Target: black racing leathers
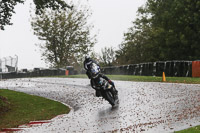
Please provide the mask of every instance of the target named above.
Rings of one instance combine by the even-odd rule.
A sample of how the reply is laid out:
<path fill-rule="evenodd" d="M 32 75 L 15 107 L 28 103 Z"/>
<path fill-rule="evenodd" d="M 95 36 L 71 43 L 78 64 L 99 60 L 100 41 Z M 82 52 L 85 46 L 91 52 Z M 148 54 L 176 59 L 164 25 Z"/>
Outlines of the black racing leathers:
<path fill-rule="evenodd" d="M 112 94 L 117 94 L 117 90 L 115 89 L 115 85 L 114 84 L 108 77 L 101 73 L 97 76 L 99 77 L 93 78 L 92 78 L 90 82 L 91 82 L 91 84 L 92 88 L 96 90 L 96 96 L 100 96 L 100 88 L 101 86 L 100 81 L 100 77 L 106 80 L 113 86 L 113 90 L 110 90 L 114 93 Z"/>

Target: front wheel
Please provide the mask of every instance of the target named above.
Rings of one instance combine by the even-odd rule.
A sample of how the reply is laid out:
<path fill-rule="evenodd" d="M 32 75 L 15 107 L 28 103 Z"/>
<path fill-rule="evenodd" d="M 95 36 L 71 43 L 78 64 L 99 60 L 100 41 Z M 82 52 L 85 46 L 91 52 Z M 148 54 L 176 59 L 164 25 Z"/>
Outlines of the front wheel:
<path fill-rule="evenodd" d="M 105 92 L 105 98 L 113 107 L 115 105 L 115 101 L 113 96 L 111 92 L 108 90 L 106 91 Z"/>

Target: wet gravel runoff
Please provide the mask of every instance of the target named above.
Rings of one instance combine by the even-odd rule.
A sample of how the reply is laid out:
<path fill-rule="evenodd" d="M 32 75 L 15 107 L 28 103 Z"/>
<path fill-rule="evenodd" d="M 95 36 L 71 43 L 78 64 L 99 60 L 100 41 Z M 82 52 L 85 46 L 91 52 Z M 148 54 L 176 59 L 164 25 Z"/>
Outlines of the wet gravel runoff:
<path fill-rule="evenodd" d="M 172 132 L 193 126 L 200 125 L 200 85 L 196 84 L 187 84 L 165 83 L 143 82 L 114 81 L 117 89 L 119 92 L 119 97 L 120 103 L 118 107 L 114 108 L 106 101 L 101 98 L 95 97 L 95 91 L 90 87 L 88 79 L 57 78 L 26 78 L 24 79 L 13 79 L 0 81 L 0 88 L 8 89 L 27 93 L 40 96 L 59 101 L 68 105 L 72 108 L 69 114 L 65 114 L 52 119 L 50 123 L 46 123 L 28 128 L 24 128 L 21 132 L 43 132 L 57 132 L 61 133 L 66 132 L 83 132 L 87 133 L 96 132 L 149 132 L 155 133 Z"/>

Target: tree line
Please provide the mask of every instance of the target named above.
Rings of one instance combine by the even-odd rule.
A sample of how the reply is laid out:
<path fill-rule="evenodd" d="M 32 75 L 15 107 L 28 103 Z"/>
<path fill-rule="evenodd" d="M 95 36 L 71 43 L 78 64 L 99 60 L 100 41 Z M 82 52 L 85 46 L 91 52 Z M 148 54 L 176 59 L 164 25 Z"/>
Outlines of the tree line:
<path fill-rule="evenodd" d="M 132 21 L 132 26 L 128 28 L 124 35 L 123 40 L 117 49 L 110 47 L 106 47 L 102 49 L 100 54 L 95 53 L 92 49 L 97 42 L 96 35 L 90 35 L 94 25 L 88 23 L 88 19 L 92 14 L 87 6 L 76 5 L 72 2 L 66 3 L 61 0 L 50 1 L 46 0 L 46 2 L 38 0 L 33 0 L 36 6 L 35 13 L 31 20 L 31 24 L 35 35 L 41 40 L 41 44 L 36 44 L 41 48 L 43 58 L 51 67 L 63 67 L 71 65 L 77 67 L 81 67 L 84 55 L 89 54 L 94 58 L 99 61 L 102 66 L 122 65 L 127 64 L 133 64 L 145 62 L 163 61 L 170 60 L 198 60 L 200 57 L 200 49 L 199 45 L 200 39 L 200 1 L 196 0 L 169 0 L 165 1 L 161 0 L 147 0 L 144 6 L 138 8 L 137 14 L 137 19 Z M 23 0 L 15 0 L 13 1 L 2 1 L 0 6 L 2 8 L 0 20 L 1 29 L 4 30 L 4 26 L 11 24 L 10 19 L 14 11 L 13 8 L 17 3 L 23 3 Z"/>
<path fill-rule="evenodd" d="M 131 64 L 145 62 L 163 61 L 170 60 L 196 60 L 200 59 L 200 1 L 198 0 L 147 0 L 145 6 L 138 9 L 138 18 L 134 21 L 133 21 L 132 25 L 124 35 L 124 39 L 119 48 L 116 52 L 116 61 L 120 64 Z"/>
<path fill-rule="evenodd" d="M 164 61 L 171 60 L 189 60 L 191 61 L 200 59 L 200 1 L 196 0 L 147 0 L 144 6 L 138 8 L 137 15 L 137 19 L 132 22 L 132 26 L 128 28 L 127 32 L 124 33 L 123 40 L 116 51 L 111 51 L 112 47 L 103 49 L 101 57 L 108 57 L 106 58 L 100 58 L 100 63 L 104 66 L 121 65 L 130 64 L 134 64 L 146 62 Z"/>

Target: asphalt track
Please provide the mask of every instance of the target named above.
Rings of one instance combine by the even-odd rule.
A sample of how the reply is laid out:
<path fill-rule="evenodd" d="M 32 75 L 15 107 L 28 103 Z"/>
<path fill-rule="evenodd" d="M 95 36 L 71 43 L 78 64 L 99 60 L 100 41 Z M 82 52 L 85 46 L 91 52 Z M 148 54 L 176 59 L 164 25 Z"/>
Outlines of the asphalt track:
<path fill-rule="evenodd" d="M 94 97 L 94 90 L 89 85 L 89 80 L 87 79 L 54 78 L 26 78 L 24 79 L 13 79 L 0 81 L 0 88 L 9 89 L 23 92 L 44 97 L 58 101 L 68 105 L 72 108 L 71 112 L 54 118 L 48 121 L 50 123 L 37 124 L 36 126 L 26 127 L 21 126 L 20 132 L 42 133 L 47 132 L 65 133 L 66 132 L 83 132 L 87 133 L 100 132 L 149 132 L 155 133 L 172 132 L 191 127 L 191 126 L 200 125 L 200 85 L 168 83 L 140 82 L 114 81 L 117 89 L 119 92 L 119 97 L 120 103 L 118 107 L 112 108 L 109 103 L 101 98 Z"/>

